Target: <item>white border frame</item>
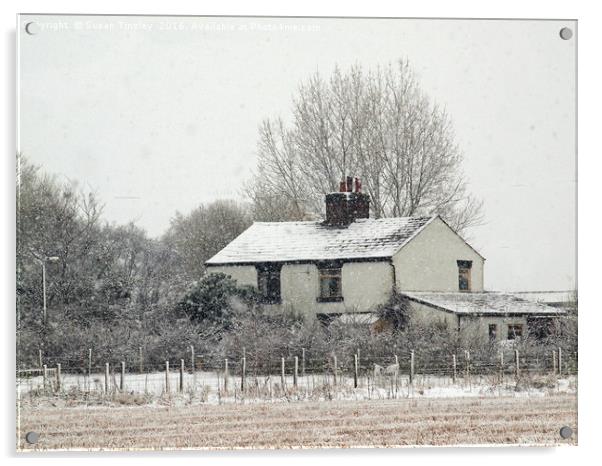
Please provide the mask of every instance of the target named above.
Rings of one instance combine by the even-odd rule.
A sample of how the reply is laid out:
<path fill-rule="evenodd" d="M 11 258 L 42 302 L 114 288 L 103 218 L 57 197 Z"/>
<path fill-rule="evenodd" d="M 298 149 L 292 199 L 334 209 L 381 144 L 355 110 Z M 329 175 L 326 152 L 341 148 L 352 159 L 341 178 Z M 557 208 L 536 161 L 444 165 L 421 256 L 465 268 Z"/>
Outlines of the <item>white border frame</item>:
<path fill-rule="evenodd" d="M 396 4 L 378 0 L 367 2 L 351 0 L 337 4 L 318 0 L 306 0 L 292 4 L 274 0 L 228 1 L 205 3 L 190 1 L 156 1 L 108 0 L 86 3 L 70 0 L 43 1 L 39 0 L 2 1 L 4 49 L 3 86 L 6 106 L 2 116 L 5 147 L 2 169 L 2 197 L 3 227 L 0 231 L 3 261 L 0 270 L 0 288 L 2 300 L 5 364 L 4 382 L 0 384 L 8 416 L 2 423 L 3 456 L 8 456 L 10 465 L 15 460 L 14 381 L 14 348 L 15 248 L 15 123 L 15 33 L 16 13 L 182 14 L 195 15 L 373 16 L 416 17 L 578 19 L 579 23 L 579 136 L 579 212 L 578 250 L 587 252 L 579 257 L 580 343 L 579 405 L 587 408 L 579 410 L 579 447 L 550 449 L 532 448 L 443 448 L 384 450 L 343 450 L 149 453 L 44 454 L 48 463 L 60 464 L 85 461 L 89 464 L 102 464 L 110 458 L 135 464 L 157 464 L 178 459 L 198 460 L 234 464 L 244 460 L 248 466 L 286 463 L 291 465 L 339 460 L 349 464 L 362 464 L 373 460 L 390 464 L 408 461 L 424 464 L 456 461 L 465 466 L 476 464 L 481 466 L 485 457 L 490 465 L 543 461 L 549 464 L 575 464 L 598 452 L 602 443 L 597 437 L 597 416 L 600 411 L 598 345 L 602 314 L 596 291 L 600 288 L 597 265 L 602 262 L 601 251 L 602 238 L 599 227 L 602 165 L 600 158 L 601 67 L 599 53 L 600 8 L 593 2 L 507 0 L 503 2 L 485 2 L 473 0 L 414 0 Z M 41 455 L 20 455 L 27 465 Z"/>

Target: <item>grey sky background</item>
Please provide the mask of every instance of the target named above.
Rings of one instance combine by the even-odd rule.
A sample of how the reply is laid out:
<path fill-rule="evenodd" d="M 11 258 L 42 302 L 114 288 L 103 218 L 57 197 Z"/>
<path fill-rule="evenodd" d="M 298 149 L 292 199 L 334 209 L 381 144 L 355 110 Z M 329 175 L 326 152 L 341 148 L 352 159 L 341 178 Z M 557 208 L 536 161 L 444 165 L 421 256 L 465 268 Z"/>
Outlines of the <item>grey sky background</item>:
<path fill-rule="evenodd" d="M 576 30 L 576 24 L 564 21 L 537 21 L 203 18 L 32 16 L 19 17 L 19 151 L 46 171 L 78 182 L 85 188 L 95 190 L 105 204 L 104 217 L 115 224 L 133 221 L 154 236 L 162 235 L 176 211 L 185 213 L 202 203 L 225 197 L 242 200 L 240 185 L 250 177 L 256 161 L 257 126 L 265 116 L 290 118 L 291 100 L 299 83 L 316 71 L 328 76 L 336 64 L 344 68 L 357 63 L 371 68 L 408 57 L 424 91 L 450 113 L 464 158 L 463 168 L 473 193 L 484 201 L 485 224 L 470 231 L 471 243 L 486 257 L 485 284 L 491 290 L 562 290 L 576 287 L 575 59 L 577 39 L 561 40 L 558 31 L 566 25 Z M 22 27 L 32 21 L 31 36 Z"/>

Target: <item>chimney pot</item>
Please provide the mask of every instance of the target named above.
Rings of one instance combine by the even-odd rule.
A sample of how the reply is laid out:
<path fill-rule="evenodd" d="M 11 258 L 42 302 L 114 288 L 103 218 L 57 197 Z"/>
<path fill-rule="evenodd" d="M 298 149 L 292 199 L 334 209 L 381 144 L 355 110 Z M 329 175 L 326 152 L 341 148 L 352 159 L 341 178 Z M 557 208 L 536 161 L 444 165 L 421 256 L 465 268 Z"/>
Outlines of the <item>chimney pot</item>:
<path fill-rule="evenodd" d="M 326 207 L 326 218 L 324 224 L 330 226 L 344 227 L 361 218 L 369 218 L 369 209 L 370 197 L 366 194 L 361 193 L 361 182 L 359 178 L 349 176 L 341 181 L 339 187 L 339 192 L 335 192 L 327 194 L 325 199 Z M 355 187 L 355 192 L 352 191 Z"/>

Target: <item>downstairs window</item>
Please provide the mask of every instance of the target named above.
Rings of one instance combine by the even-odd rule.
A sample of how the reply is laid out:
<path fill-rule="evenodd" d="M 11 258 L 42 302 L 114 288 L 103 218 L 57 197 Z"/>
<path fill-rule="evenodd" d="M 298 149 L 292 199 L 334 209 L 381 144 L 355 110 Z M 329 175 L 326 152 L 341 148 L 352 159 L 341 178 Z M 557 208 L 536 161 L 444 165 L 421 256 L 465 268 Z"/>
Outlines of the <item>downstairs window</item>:
<path fill-rule="evenodd" d="M 258 281 L 258 290 L 262 297 L 264 303 L 271 304 L 277 304 L 281 302 L 281 282 L 280 278 L 281 272 L 281 264 L 261 264 L 263 265 L 256 265 Z"/>

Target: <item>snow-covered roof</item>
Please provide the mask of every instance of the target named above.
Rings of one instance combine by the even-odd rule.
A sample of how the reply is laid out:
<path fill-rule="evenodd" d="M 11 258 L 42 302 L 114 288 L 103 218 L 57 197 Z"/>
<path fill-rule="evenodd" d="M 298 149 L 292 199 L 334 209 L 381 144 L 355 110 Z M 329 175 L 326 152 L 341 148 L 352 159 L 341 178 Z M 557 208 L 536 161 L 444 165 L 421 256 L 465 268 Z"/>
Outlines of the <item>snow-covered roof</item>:
<path fill-rule="evenodd" d="M 429 306 L 463 315 L 523 315 L 527 314 L 536 315 L 564 315 L 565 311 L 540 303 L 520 299 L 513 295 L 497 292 L 403 292 L 409 299 Z"/>
<path fill-rule="evenodd" d="M 321 260 L 390 258 L 425 226 L 436 217 L 398 217 L 400 218 L 358 219 L 344 227 L 327 226 L 320 222 L 256 222 L 218 253 L 206 262 L 207 265 L 236 264 L 264 262 L 313 261 Z"/>
<path fill-rule="evenodd" d="M 569 291 L 513 291 L 507 293 L 513 295 L 521 299 L 543 303 L 550 303 L 554 304 L 561 303 L 569 303 L 575 299 L 575 291 L 567 290 Z"/>

